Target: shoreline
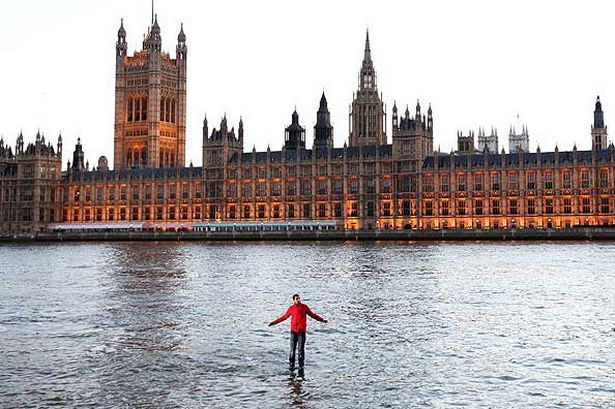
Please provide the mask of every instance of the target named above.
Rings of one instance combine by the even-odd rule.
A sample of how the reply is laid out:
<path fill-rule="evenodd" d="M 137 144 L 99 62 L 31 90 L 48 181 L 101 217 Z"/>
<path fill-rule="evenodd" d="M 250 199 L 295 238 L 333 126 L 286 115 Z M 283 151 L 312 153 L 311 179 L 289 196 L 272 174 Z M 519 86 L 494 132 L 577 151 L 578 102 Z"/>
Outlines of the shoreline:
<path fill-rule="evenodd" d="M 68 241 L 72 242 L 81 241 L 95 242 L 122 241 L 450 241 L 503 241 L 514 240 L 518 241 L 547 240 L 588 240 L 592 241 L 615 240 L 615 227 L 576 227 L 565 229 L 487 229 L 483 230 L 469 229 L 413 230 L 356 230 L 304 231 L 207 232 L 185 231 L 138 231 L 73 233 L 69 232 L 55 233 L 41 233 L 34 235 L 18 235 L 0 236 L 0 242 L 59 242 Z"/>

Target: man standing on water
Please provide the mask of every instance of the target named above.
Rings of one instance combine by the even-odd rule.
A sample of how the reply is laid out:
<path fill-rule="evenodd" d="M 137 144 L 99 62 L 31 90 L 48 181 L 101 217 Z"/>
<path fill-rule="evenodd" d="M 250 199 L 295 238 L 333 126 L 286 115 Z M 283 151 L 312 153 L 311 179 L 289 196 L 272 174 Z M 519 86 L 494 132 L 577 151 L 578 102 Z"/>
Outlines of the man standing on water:
<path fill-rule="evenodd" d="M 290 354 L 289 359 L 289 368 L 292 372 L 295 367 L 295 354 L 298 343 L 299 345 L 298 361 L 299 367 L 299 371 L 303 371 L 304 365 L 304 350 L 306 335 L 307 322 L 306 315 L 308 315 L 314 319 L 328 324 L 328 320 L 321 317 L 312 311 L 307 305 L 302 303 L 299 294 L 294 294 L 292 298 L 294 303 L 288 309 L 285 314 L 276 319 L 269 324 L 270 327 L 285 320 L 291 316 Z"/>

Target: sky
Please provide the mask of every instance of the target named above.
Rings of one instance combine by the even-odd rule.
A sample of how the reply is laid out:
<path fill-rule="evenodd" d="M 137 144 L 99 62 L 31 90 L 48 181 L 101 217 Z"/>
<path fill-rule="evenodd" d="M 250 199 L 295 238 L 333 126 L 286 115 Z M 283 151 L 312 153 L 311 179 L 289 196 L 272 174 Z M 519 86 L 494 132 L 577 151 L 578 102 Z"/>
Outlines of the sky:
<path fill-rule="evenodd" d="M 342 146 L 348 137 L 348 113 L 363 55 L 365 32 L 368 27 L 379 89 L 387 106 L 387 135 L 391 142 L 391 111 L 394 100 L 402 112 L 408 103 L 412 112 L 418 98 L 425 110 L 430 102 L 434 113 L 434 147 L 448 153 L 455 147 L 457 131 L 498 128 L 500 146 L 508 150 L 508 132 L 511 124 L 528 126 L 531 150 L 553 151 L 557 143 L 560 150 L 591 149 L 590 133 L 596 96 L 600 94 L 607 126 L 615 106 L 615 52 L 612 45 L 615 34 L 615 3 L 607 1 L 455 1 L 298 1 L 290 0 L 270 1 L 230 0 L 220 1 L 156 0 L 155 9 L 161 29 L 163 48 L 174 56 L 180 22 L 184 24 L 188 48 L 187 164 L 201 165 L 202 121 L 206 113 L 211 131 L 226 112 L 230 126 L 244 120 L 246 150 L 280 149 L 295 105 L 311 145 L 320 95 L 325 91 L 334 125 L 334 146 Z M 77 140 L 80 136 L 87 159 L 93 165 L 102 154 L 113 160 L 115 46 L 120 19 L 124 18 L 129 54 L 141 49 L 143 36 L 151 22 L 151 0 L 23 0 L 18 2 L 0 1 L 0 133 L 11 146 L 22 129 L 26 143 L 33 140 L 38 129 L 54 142 L 61 131 L 64 141 L 64 162 L 68 161 Z"/>

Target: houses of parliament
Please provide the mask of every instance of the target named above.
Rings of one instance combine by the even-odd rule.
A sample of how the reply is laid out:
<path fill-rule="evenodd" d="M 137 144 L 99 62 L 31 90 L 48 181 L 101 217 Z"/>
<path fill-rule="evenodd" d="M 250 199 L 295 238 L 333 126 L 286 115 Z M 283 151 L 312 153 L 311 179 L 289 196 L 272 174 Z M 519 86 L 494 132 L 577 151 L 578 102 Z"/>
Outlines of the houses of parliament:
<path fill-rule="evenodd" d="M 161 31 L 156 17 L 147 31 L 141 50 L 129 56 L 123 21 L 117 33 L 115 91 L 114 157 L 112 169 L 104 155 L 91 167 L 84 155 L 85 140 L 77 143 L 64 171 L 62 136 L 52 143 L 39 133 L 26 146 L 20 133 L 14 146 L 0 140 L 0 234 L 34 234 L 48 230 L 51 226 L 105 228 L 146 225 L 159 230 L 193 229 L 199 223 L 254 223 L 329 222 L 341 229 L 552 229 L 615 224 L 615 147 L 608 143 L 600 98 L 596 100 L 590 150 L 530 152 L 527 128 L 509 130 L 509 151 L 500 148 L 497 132 L 457 133 L 457 149 L 448 154 L 433 150 L 434 117 L 431 106 L 417 105 L 403 112 L 394 105 L 390 116 L 392 135 L 386 135 L 387 113 L 379 90 L 368 34 L 349 117 L 349 136 L 342 147 L 334 147 L 330 114 L 324 92 L 317 106 L 317 121 L 312 131 L 305 129 L 296 110 L 292 114 L 279 150 L 246 151 L 243 121 L 232 127 L 225 117 L 212 128 L 205 118 L 202 130 L 202 167 L 186 166 L 186 91 L 188 48 L 183 26 L 179 31 L 174 56 L 163 50 Z"/>

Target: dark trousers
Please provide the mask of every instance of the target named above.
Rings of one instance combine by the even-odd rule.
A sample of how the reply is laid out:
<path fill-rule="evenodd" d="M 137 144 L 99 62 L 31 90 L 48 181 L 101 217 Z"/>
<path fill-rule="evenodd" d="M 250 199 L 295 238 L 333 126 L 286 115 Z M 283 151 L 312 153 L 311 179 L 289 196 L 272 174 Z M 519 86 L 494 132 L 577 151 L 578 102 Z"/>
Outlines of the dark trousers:
<path fill-rule="evenodd" d="M 292 371 L 295 366 L 295 357 L 297 346 L 299 347 L 298 356 L 298 365 L 301 370 L 304 366 L 304 352 L 306 336 L 306 332 L 290 332 L 290 346 L 289 365 Z"/>

